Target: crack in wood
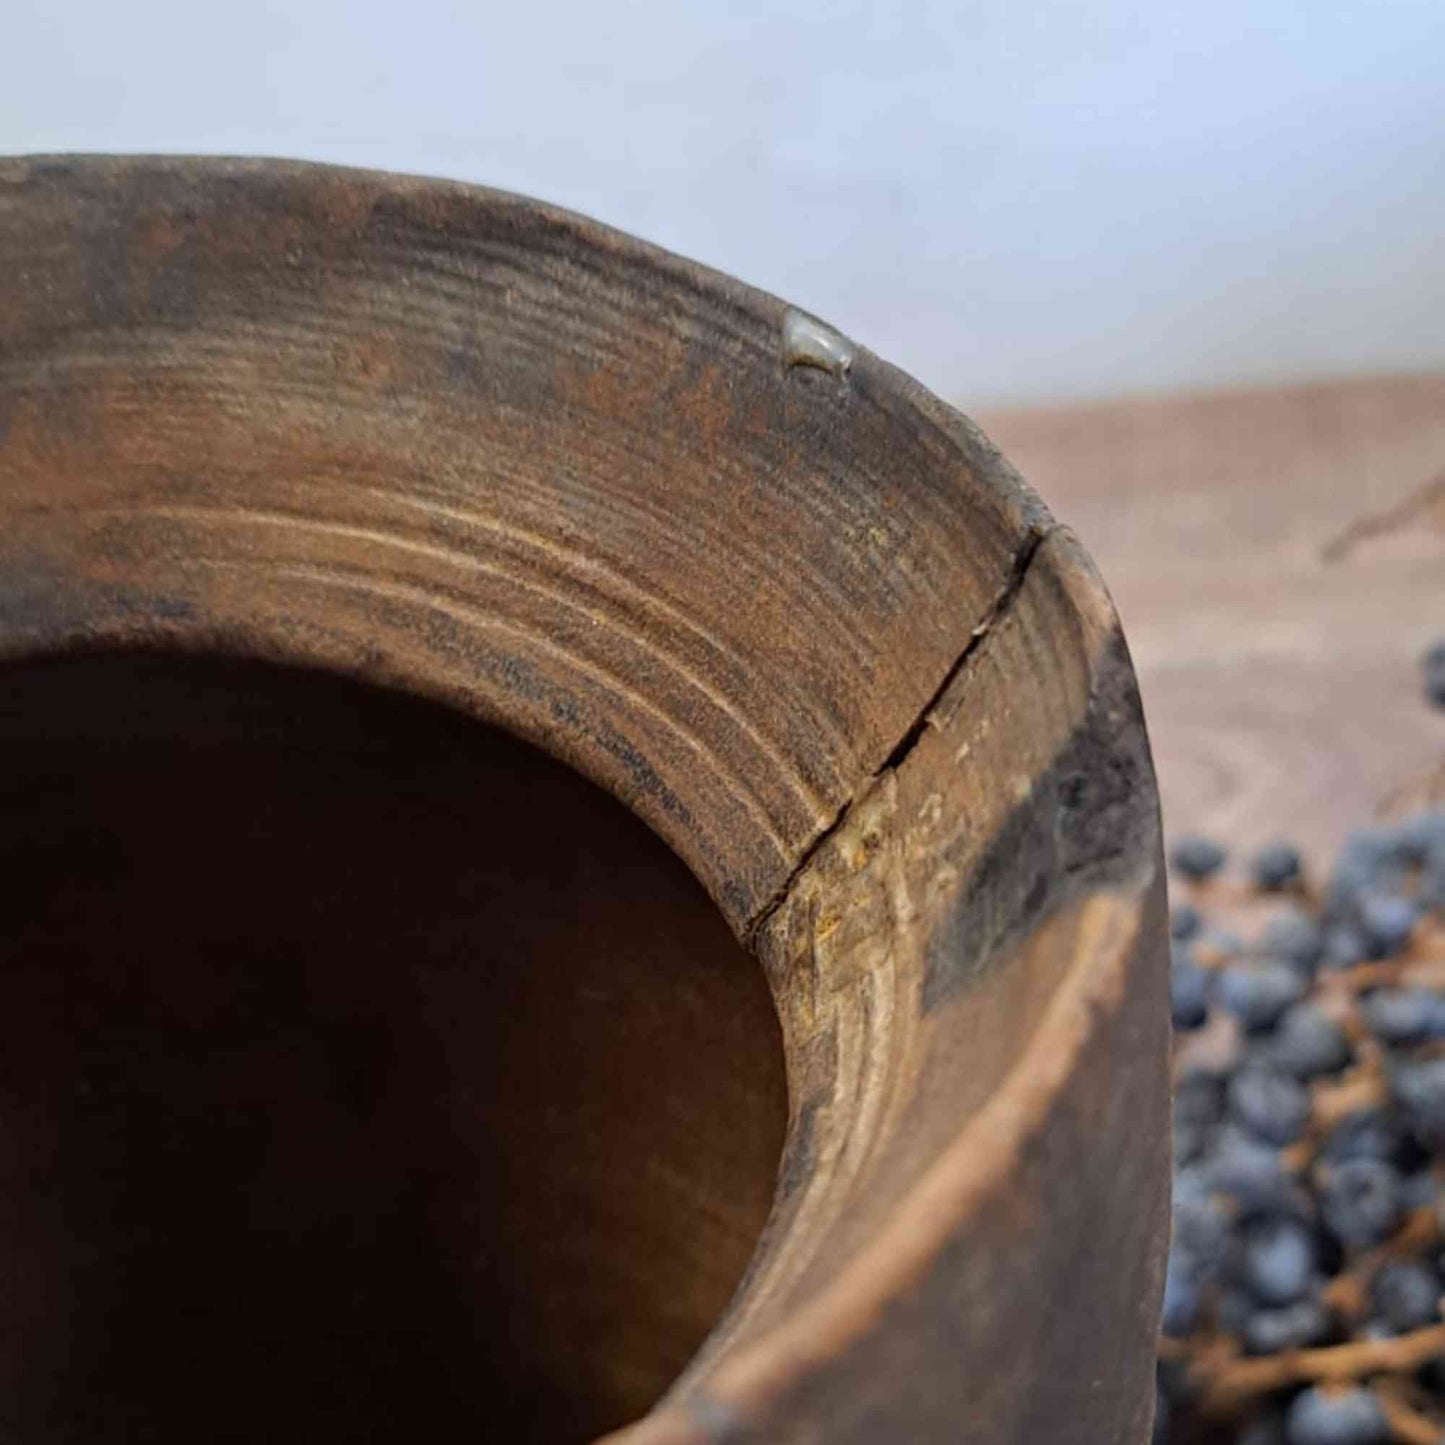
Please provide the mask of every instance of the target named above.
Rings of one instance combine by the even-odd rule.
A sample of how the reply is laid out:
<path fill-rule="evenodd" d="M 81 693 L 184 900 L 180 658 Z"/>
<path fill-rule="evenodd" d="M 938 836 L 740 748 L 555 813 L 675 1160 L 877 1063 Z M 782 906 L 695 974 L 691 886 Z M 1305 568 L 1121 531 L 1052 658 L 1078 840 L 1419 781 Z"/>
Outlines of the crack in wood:
<path fill-rule="evenodd" d="M 823 847 L 841 830 L 858 801 L 869 793 L 885 774 L 898 770 L 933 723 L 934 713 L 974 653 L 1016 600 L 1039 548 L 1054 528 L 1030 528 L 1016 553 L 1002 587 L 971 632 L 968 641 L 916 717 L 876 769 L 853 790 L 828 823 L 801 852 L 797 861 L 770 898 L 759 908 L 741 934 L 748 947 L 791 894 L 797 882 Z"/>

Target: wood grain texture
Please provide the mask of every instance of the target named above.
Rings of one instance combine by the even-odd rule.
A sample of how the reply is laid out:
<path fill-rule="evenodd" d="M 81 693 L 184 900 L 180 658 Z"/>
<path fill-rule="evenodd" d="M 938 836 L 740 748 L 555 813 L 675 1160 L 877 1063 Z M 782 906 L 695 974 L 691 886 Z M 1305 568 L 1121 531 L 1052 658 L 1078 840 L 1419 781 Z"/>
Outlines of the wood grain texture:
<path fill-rule="evenodd" d="M 380 658 L 397 679 L 519 723 L 621 796 L 682 852 L 737 925 L 746 922 L 916 716 L 998 591 L 1038 509 L 956 419 L 878 361 L 860 355 L 845 386 L 820 370 L 782 366 L 782 304 L 538 205 L 451 187 L 263 163 L 10 161 L 0 171 L 6 273 L 0 321 L 7 470 L 7 649 L 62 646 L 104 635 L 234 636 L 265 631 L 350 669 Z M 58 612 L 52 579 L 85 559 L 90 586 Z M 860 708 L 851 678 L 867 678 L 876 704 Z M 791 540 L 785 557 L 768 543 L 783 530 Z"/>
<path fill-rule="evenodd" d="M 1318 866 L 1329 862 L 1345 832 L 1378 812 L 1444 796 L 1445 720 L 1422 702 L 1417 659 L 1445 626 L 1445 377 L 1364 378 L 1304 386 L 990 412 L 981 418 L 990 433 L 1079 532 L 1100 564 L 1127 628 L 1150 725 L 1167 828 L 1208 832 L 1245 850 L 1281 835 L 1297 839 Z"/>
<path fill-rule="evenodd" d="M 1140 1243 L 1161 1238 L 1167 1226 L 1167 1182 L 1130 1137 L 1167 1136 L 1165 980 L 1153 942 L 1162 919 L 1156 810 L 1137 697 L 1117 624 L 1093 569 L 1068 532 L 1052 531 L 1032 554 L 1016 589 L 928 713 L 912 747 L 883 771 L 814 856 L 758 940 L 782 1013 L 793 1116 L 778 1203 L 744 1295 L 674 1406 L 679 1421 L 729 1419 L 728 1441 L 875 1440 L 889 1434 L 983 1442 L 1143 1440 L 1162 1256 Z M 1059 1292 L 1088 1300 L 1091 1328 L 1043 1303 Z"/>
<path fill-rule="evenodd" d="M 1166 972 L 1157 798 L 1128 650 L 1093 564 L 975 427 L 880 360 L 823 332 L 806 365 L 789 365 L 785 304 L 580 219 L 522 199 L 436 182 L 269 162 L 39 159 L 0 164 L 0 653 L 12 659 L 135 648 L 297 665 L 434 700 L 531 743 L 612 792 L 684 860 L 766 973 L 782 1034 L 790 1113 L 772 1211 L 742 1285 L 702 1349 L 653 1413 L 614 1437 L 626 1441 L 956 1441 L 990 1445 L 1114 1445 L 1145 1437 L 1167 1210 Z M 667 1260 L 638 1245 L 619 1268 L 655 1320 L 666 1315 Z M 652 1379 L 659 1361 L 625 1355 L 640 1327 L 595 1344 L 590 1379 Z M 646 1165 L 604 1149 L 576 1171 L 595 1200 L 598 1171 Z M 678 1267 L 670 1284 L 689 1323 L 706 1293 Z M 559 1030 L 542 1063 L 564 1075 L 572 1063 Z M 752 1195 L 721 1211 L 731 1241 Z M 700 963 L 679 948 L 678 988 Z"/>

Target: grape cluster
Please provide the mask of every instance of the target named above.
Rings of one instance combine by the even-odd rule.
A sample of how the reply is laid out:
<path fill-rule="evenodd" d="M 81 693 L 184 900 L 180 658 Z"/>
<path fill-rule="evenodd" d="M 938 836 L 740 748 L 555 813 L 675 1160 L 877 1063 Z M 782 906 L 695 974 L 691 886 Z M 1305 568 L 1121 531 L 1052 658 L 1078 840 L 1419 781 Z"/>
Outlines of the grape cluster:
<path fill-rule="evenodd" d="M 1352 834 L 1327 879 L 1311 879 L 1296 848 L 1277 843 L 1248 859 L 1247 882 L 1231 881 L 1226 851 L 1211 839 L 1180 838 L 1169 851 L 1178 896 L 1171 916 L 1174 1061 L 1174 1213 L 1159 1356 L 1156 1445 L 1386 1445 L 1445 1445 L 1445 932 L 1445 812 L 1427 812 Z"/>

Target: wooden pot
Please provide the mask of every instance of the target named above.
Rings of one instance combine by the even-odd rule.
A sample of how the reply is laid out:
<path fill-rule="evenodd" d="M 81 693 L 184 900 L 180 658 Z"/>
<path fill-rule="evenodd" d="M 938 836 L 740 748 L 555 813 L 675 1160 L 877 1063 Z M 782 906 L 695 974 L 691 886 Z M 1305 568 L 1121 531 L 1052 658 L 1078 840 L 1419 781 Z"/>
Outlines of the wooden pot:
<path fill-rule="evenodd" d="M 0 1435 L 38 1445 L 61 1441 L 611 1439 L 631 1445 L 876 1441 L 1113 1445 L 1146 1437 L 1167 1211 L 1166 943 L 1155 786 L 1131 667 L 1114 611 L 1087 557 L 969 422 L 887 364 L 767 295 L 546 205 L 461 185 L 276 162 L 58 158 L 0 162 L 0 701 L 8 910 L 0 988 L 6 1302 L 0 1334 Z"/>

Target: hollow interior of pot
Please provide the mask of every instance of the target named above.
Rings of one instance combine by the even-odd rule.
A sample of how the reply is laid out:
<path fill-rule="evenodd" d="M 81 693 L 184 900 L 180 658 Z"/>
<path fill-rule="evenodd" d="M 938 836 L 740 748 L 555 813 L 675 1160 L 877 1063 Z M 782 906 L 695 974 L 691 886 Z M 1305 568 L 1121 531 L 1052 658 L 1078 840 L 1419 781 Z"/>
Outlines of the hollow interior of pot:
<path fill-rule="evenodd" d="M 121 652 L 12 662 L 0 669 L 0 854 L 5 902 L 0 947 L 0 1435 L 29 1442 L 252 1440 L 585 1440 L 646 1410 L 685 1364 L 734 1292 L 770 1207 L 786 1118 L 783 1047 L 764 977 L 686 868 L 620 803 L 531 747 L 438 705 L 327 675 L 228 658 Z"/>

